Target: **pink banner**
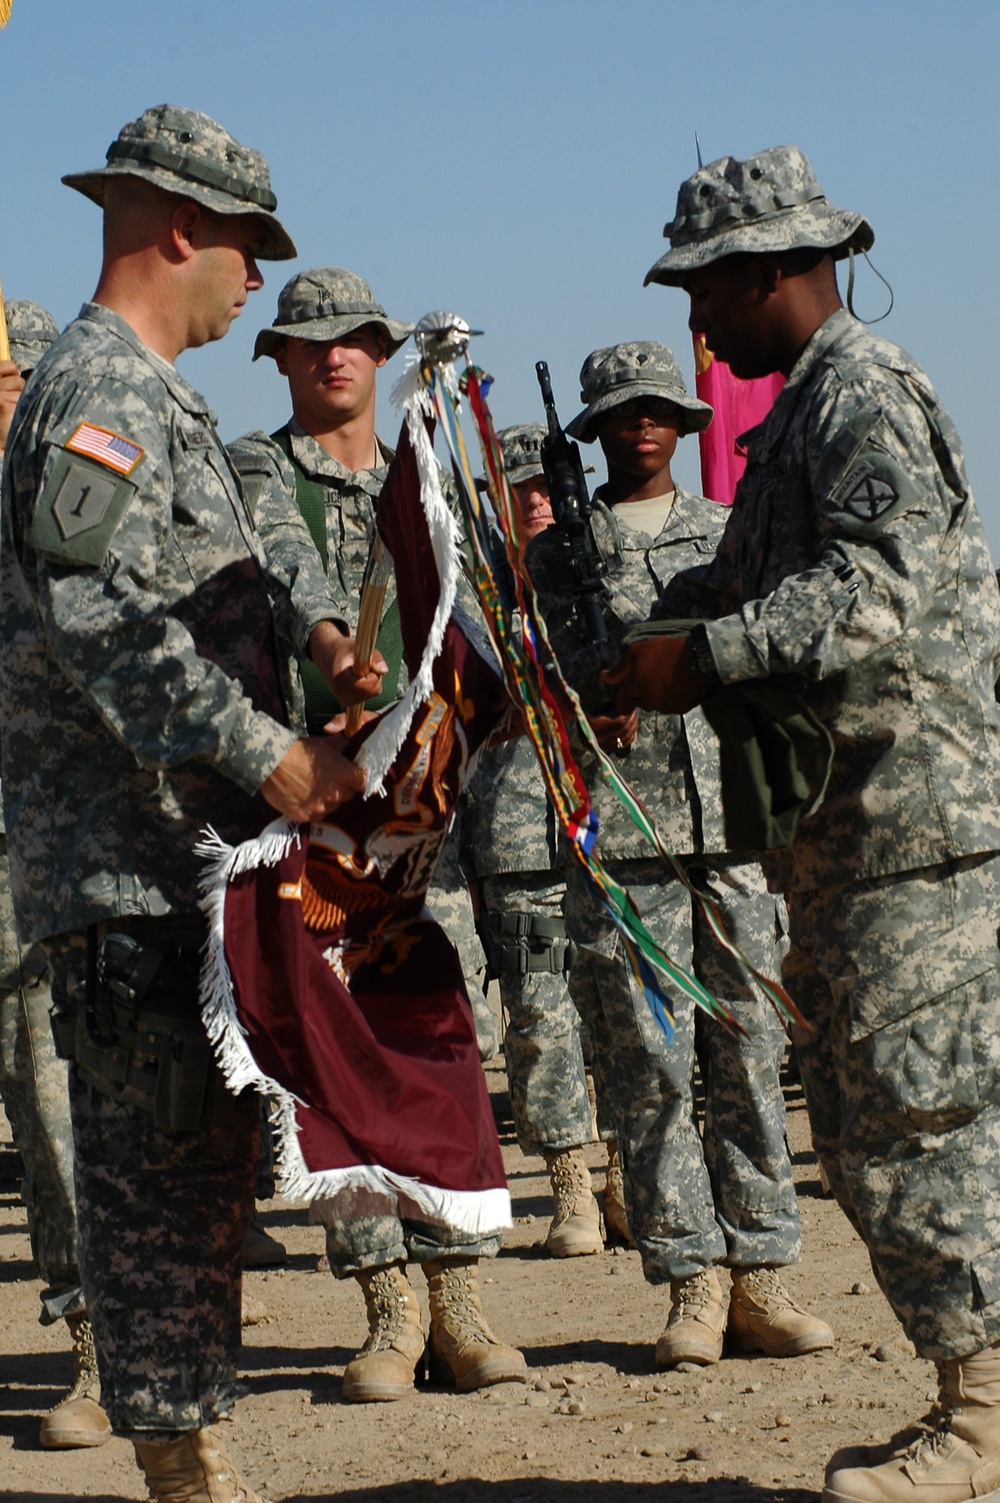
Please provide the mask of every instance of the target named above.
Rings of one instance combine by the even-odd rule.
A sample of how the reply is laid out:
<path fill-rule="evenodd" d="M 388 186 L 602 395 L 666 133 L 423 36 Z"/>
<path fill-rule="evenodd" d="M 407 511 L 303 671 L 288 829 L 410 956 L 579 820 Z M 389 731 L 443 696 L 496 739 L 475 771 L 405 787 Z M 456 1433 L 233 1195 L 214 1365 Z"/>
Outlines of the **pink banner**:
<path fill-rule="evenodd" d="M 707 430 L 699 436 L 703 495 L 725 505 L 732 504 L 737 484 L 745 469 L 746 455 L 737 442 L 738 436 L 763 421 L 785 381 L 780 373 L 756 379 L 745 380 L 735 377 L 727 365 L 706 349 L 704 335 L 694 335 L 694 345 L 697 397 L 713 406 L 715 415 Z"/>

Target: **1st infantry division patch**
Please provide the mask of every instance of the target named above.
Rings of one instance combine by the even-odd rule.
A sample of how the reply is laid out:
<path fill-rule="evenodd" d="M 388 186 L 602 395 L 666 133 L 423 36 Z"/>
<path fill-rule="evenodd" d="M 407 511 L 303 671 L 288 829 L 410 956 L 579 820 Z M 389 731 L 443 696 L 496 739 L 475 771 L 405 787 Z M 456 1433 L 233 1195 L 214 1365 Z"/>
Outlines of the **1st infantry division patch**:
<path fill-rule="evenodd" d="M 125 476 L 130 475 L 145 453 L 143 448 L 121 435 L 83 421 L 65 444 L 66 449 L 96 460 Z"/>

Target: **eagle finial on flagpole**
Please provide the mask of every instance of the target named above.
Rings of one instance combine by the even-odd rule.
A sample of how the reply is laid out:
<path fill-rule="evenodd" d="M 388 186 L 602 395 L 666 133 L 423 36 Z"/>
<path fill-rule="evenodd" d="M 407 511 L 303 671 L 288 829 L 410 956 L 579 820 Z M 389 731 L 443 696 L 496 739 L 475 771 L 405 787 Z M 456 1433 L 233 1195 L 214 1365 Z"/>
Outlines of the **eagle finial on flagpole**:
<path fill-rule="evenodd" d="M 11 14 L 12 0 L 0 0 L 0 29 L 6 26 Z"/>

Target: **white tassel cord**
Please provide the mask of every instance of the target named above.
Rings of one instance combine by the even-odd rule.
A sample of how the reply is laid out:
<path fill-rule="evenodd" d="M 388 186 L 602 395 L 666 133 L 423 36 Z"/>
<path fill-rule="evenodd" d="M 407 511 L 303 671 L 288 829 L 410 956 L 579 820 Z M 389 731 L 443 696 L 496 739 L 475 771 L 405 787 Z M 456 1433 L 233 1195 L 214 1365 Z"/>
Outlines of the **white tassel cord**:
<path fill-rule="evenodd" d="M 277 1175 L 280 1191 L 287 1199 L 313 1202 L 320 1212 L 347 1219 L 371 1215 L 411 1216 L 479 1237 L 512 1225 L 509 1191 L 502 1186 L 485 1191 L 450 1191 L 378 1166 L 360 1166 L 312 1172 L 307 1166 L 300 1147 L 296 1113 L 297 1097 L 261 1070 L 250 1049 L 237 1012 L 224 944 L 225 895 L 232 878 L 262 866 L 275 866 L 301 838 L 300 825 L 281 818 L 271 823 L 258 837 L 232 848 L 210 828 L 195 850 L 207 863 L 201 879 L 201 906 L 209 921 L 209 937 L 200 988 L 203 1021 L 227 1086 L 235 1094 L 248 1087 L 271 1099 Z"/>
<path fill-rule="evenodd" d="M 432 401 L 423 383 L 419 361 L 413 361 L 398 381 L 392 392 L 394 404 L 403 407 L 420 479 L 421 498 L 440 584 L 438 600 L 419 667 L 403 697 L 381 717 L 379 722 L 354 759 L 366 772 L 366 797 L 384 792 L 384 778 L 403 745 L 417 708 L 428 698 L 433 686 L 433 664 L 442 648 L 445 632 L 455 599 L 460 567 L 459 526 L 444 497 L 440 470 L 424 418 L 434 415 Z"/>

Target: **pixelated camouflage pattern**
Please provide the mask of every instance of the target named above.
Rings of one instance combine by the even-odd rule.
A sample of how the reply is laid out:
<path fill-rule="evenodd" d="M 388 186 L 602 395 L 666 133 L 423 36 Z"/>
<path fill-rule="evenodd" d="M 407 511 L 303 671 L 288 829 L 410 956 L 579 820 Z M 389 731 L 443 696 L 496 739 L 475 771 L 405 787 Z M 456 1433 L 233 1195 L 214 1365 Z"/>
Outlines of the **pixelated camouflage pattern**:
<path fill-rule="evenodd" d="M 499 1252 L 502 1240 L 499 1233 L 476 1239 L 458 1230 L 387 1216 L 331 1220 L 326 1223 L 326 1252 L 331 1271 L 337 1278 L 344 1279 L 366 1269 L 384 1267 L 396 1262 L 421 1264 L 438 1260 L 445 1255 L 455 1258 L 492 1258 Z"/>
<path fill-rule="evenodd" d="M 254 705 L 239 681 L 200 654 L 184 617 L 210 607 L 213 645 L 251 686 L 274 669 L 261 548 L 209 408 L 171 366 L 148 350 L 121 317 L 90 303 L 44 356 L 24 391 L 6 453 L 3 487 L 3 549 L 8 562 L 0 581 L 0 619 L 5 647 L 0 666 L 4 798 L 15 909 L 24 943 L 124 912 L 194 911 L 200 867 L 194 847 L 208 823 L 227 839 L 243 839 L 268 812 L 250 799 L 291 746 L 293 733 Z M 68 562 L 51 542 L 36 548 L 33 529 L 46 521 L 53 530 L 62 467 L 68 462 L 88 480 L 127 486 L 127 513 L 95 527 L 104 552 L 98 565 Z M 144 451 L 127 480 L 96 461 L 78 460 L 65 446 L 82 420 L 121 435 Z"/>
<path fill-rule="evenodd" d="M 599 684 L 599 670 L 617 661 L 621 637 L 627 625 L 649 615 L 651 604 L 676 572 L 710 559 L 725 527 L 728 509 L 677 488 L 669 515 L 656 539 L 627 525 L 628 504 L 610 510 L 595 492 L 592 528 L 597 549 L 606 566 L 608 644 L 601 646 L 586 639 L 577 618 L 566 535 L 552 526 L 529 543 L 525 562 L 539 595 L 552 643 L 560 664 L 590 712 L 614 714 L 615 692 Z M 682 853 L 723 849 L 717 741 L 700 710 L 685 717 L 641 713 L 636 739 L 620 766 L 626 778 L 633 783 L 671 848 Z M 595 759 L 581 751 L 581 766 L 600 820 L 599 849 L 604 859 L 643 859 L 649 845 L 598 771 Z"/>
<path fill-rule="evenodd" d="M 971 856 L 935 867 L 865 881 L 798 888 L 790 908 L 792 947 L 785 966 L 785 981 L 816 1031 L 796 1039 L 816 1151 L 839 1202 L 867 1245 L 879 1284 L 921 1357 L 937 1362 L 970 1355 L 1000 1339 L 1000 959 L 997 949 L 997 915 L 1000 910 L 1000 857 Z M 884 986 L 892 997 L 897 969 L 906 973 L 911 984 L 905 1012 L 890 1003 L 872 1026 L 868 1001 Z M 973 928 L 981 934 L 977 964 L 967 941 Z"/>
<path fill-rule="evenodd" d="M 70 1066 L 70 1098 L 76 1161 L 80 1269 L 97 1351 L 103 1405 L 117 1433 L 178 1432 L 208 1426 L 228 1412 L 241 1390 L 236 1378 L 240 1338 L 242 1247 L 253 1203 L 258 1144 L 259 1098 L 251 1090 L 234 1097 L 217 1076 L 212 1120 L 200 1131 L 172 1134 L 156 1128 L 151 1115 L 124 1106 L 82 1084 Z M 87 938 L 80 932 L 55 937 L 43 946 L 50 963 L 53 1001 L 58 1012 L 73 1013 L 84 1004 Z M 178 1012 L 198 1015 L 197 989 L 193 985 L 189 996 L 175 991 L 172 1001 Z M 168 916 L 162 922 L 165 944 L 171 921 Z"/>
<path fill-rule="evenodd" d="M 105 182 L 112 177 L 131 176 L 140 178 L 168 192 L 190 198 L 220 214 L 252 214 L 264 230 L 256 255 L 262 259 L 291 259 L 297 254 L 293 241 L 273 213 L 277 202 L 271 187 L 268 165 L 260 153 L 237 142 L 221 125 L 203 113 L 171 105 L 155 106 L 124 126 L 107 151 L 107 166 L 93 171 L 66 175 L 61 180 L 98 204 L 103 206 Z"/>
<path fill-rule="evenodd" d="M 440 856 L 427 892 L 427 906 L 457 951 L 474 1017 L 478 1051 L 482 1062 L 492 1059 L 498 1051 L 499 1039 L 496 1022 L 484 988 L 486 957 L 477 931 L 475 913 L 467 875 L 463 863 L 465 844 L 464 827 L 467 803 L 464 792 L 457 802 L 454 822 Z"/>
<path fill-rule="evenodd" d="M 776 252 L 808 247 L 827 249 L 836 257 L 846 256 L 849 250 L 867 251 L 874 242 L 874 231 L 860 214 L 833 208 L 823 195 L 807 157 L 797 147 L 783 146 L 769 149 L 743 160 L 726 156 L 701 168 L 680 186 L 675 217 L 663 230 L 672 248 L 654 264 L 644 280 L 676 285 L 689 270 L 733 254 Z"/>
<path fill-rule="evenodd" d="M 597 436 L 594 424 L 597 417 L 634 398 L 645 396 L 655 397 L 671 402 L 677 410 L 680 435 L 703 431 L 713 419 L 713 408 L 696 397 L 689 395 L 679 363 L 669 348 L 654 341 L 634 341 L 597 349 L 588 356 L 580 371 L 580 398 L 586 409 L 567 425 L 566 432 L 584 442 L 592 442 Z"/>
<path fill-rule="evenodd" d="M 357 274 L 340 267 L 317 267 L 298 273 L 286 283 L 279 294 L 276 316 L 271 327 L 260 331 L 256 337 L 253 359 L 273 354 L 277 341 L 285 335 L 321 342 L 341 338 L 368 324 L 376 324 L 384 330 L 387 342 L 386 355 L 388 359 L 399 350 L 413 331 L 414 324 L 388 318 L 382 305 L 377 302 L 369 285 Z"/>
<path fill-rule="evenodd" d="M 588 758 L 581 763 L 600 819 L 598 850 L 613 876 L 627 887 L 653 937 L 674 960 L 696 974 L 737 1016 L 748 1036 L 737 1042 L 700 1015 L 689 1000 L 675 996 L 675 1039 L 670 1046 L 638 990 L 616 930 L 575 865 L 569 869 L 566 911 L 568 933 L 580 952 L 574 963 L 574 989 L 596 992 L 603 1019 L 603 1070 L 619 1139 L 632 1227 L 649 1281 L 682 1279 L 715 1262 L 740 1267 L 794 1262 L 800 1251 L 799 1221 L 785 1136 L 784 1106 L 778 1076 L 785 1035 L 761 994 L 747 982 L 737 963 L 712 940 L 689 894 L 655 857 Z M 717 740 L 697 710 L 684 718 L 640 713 L 637 738 L 621 766 L 672 848 L 718 901 L 727 930 L 759 969 L 776 976 L 780 961 L 780 914 L 757 865 L 716 856 L 699 863 L 694 852 L 723 849 Z M 606 610 L 613 661 L 623 624 L 645 616 L 678 569 L 712 557 L 728 513 L 717 504 L 679 490 L 657 538 L 627 526 L 628 503 L 611 510 L 595 495 L 594 536 L 608 570 Z M 594 682 L 597 668 L 593 650 L 583 640 L 566 584 L 562 534 L 552 527 L 531 542 L 526 563 L 541 596 L 556 655 L 575 687 Z M 704 1064 L 706 1095 L 704 1139 L 695 1128 L 691 1072 L 696 1037 Z M 589 989 L 577 970 L 590 970 Z M 612 694 L 599 708 L 613 711 Z"/>
<path fill-rule="evenodd" d="M 46 959 L 38 945 L 24 951 L 17 943 L 4 836 L 0 836 L 0 1092 L 15 1146 L 25 1163 L 22 1195 L 26 1205 L 29 1237 L 36 1271 L 47 1287 L 42 1291 L 43 1324 L 63 1315 L 83 1312 L 78 1265 L 72 1143 L 66 1063 L 56 1056 L 49 1015 L 51 997 Z"/>
<path fill-rule="evenodd" d="M 45 350 L 59 335 L 58 326 L 50 314 L 36 303 L 22 299 L 12 299 L 4 303 L 10 351 L 10 357 L 22 375 L 32 370 Z"/>
<path fill-rule="evenodd" d="M 672 1043 L 657 1024 L 624 956 L 617 929 L 595 901 L 581 871 L 570 870 L 566 913 L 568 930 L 579 951 L 573 970 L 588 968 L 602 1010 L 607 1048 L 601 1060 L 622 1157 L 629 1223 L 641 1255 L 645 1277 L 654 1284 L 685 1278 L 717 1262 L 736 1267 L 790 1264 L 800 1257 L 800 1222 L 785 1135 L 785 1109 L 778 1077 L 786 1040 L 779 1021 L 733 959 L 713 940 L 684 886 L 665 877 L 661 860 L 608 862 L 610 873 L 626 884 L 651 934 L 675 961 L 694 972 L 727 1005 L 747 1032 L 735 1038 L 684 999 L 675 996 L 675 1029 Z M 717 900 L 729 932 L 757 967 L 776 975 L 780 960 L 780 933 L 774 901 L 758 868 L 748 863 L 701 863 L 695 858 L 684 862 L 690 877 Z M 692 1072 L 696 1050 L 705 1088 L 703 1131 L 699 1133 L 692 1098 Z"/>
<path fill-rule="evenodd" d="M 809 706 L 833 735 L 836 758 L 821 809 L 800 823 L 795 845 L 767 862 L 776 886 L 820 886 L 928 866 L 950 858 L 1000 848 L 1000 718 L 993 692 L 1000 665 L 1000 606 L 993 566 L 965 472 L 960 440 L 926 377 L 907 355 L 839 309 L 812 336 L 766 420 L 751 433 L 747 468 L 717 558 L 703 570 L 674 580 L 651 614 L 709 617 L 708 642 L 720 678 L 727 683 L 791 673 L 801 676 Z"/>
<path fill-rule="evenodd" d="M 586 1076 L 581 1021 L 563 972 L 537 971 L 519 975 L 503 972 L 498 979 L 501 1000 L 507 1023 L 503 1039 L 513 1121 L 519 1144 L 523 1153 L 540 1154 L 590 1142 L 594 1130 Z M 488 923 L 506 914 L 527 914 L 548 920 L 563 918 L 565 882 L 548 871 L 524 871 L 486 876 L 482 883 L 482 900 Z"/>
<path fill-rule="evenodd" d="M 251 431 L 227 447 L 243 480 L 270 566 L 286 577 L 298 558 L 303 539 L 308 538 L 316 566 L 322 571 L 322 562 L 303 519 L 301 527 L 294 524 L 289 507 L 301 518 L 295 500 L 295 465 L 299 466 L 307 478 L 322 485 L 326 494 L 326 531 L 329 566 L 328 583 L 338 618 L 346 621 L 352 633 L 356 626 L 362 582 L 375 534 L 375 508 L 393 452 L 381 439 L 377 439 L 380 463 L 371 469 L 352 472 L 330 454 L 291 417 L 288 424 L 292 454 L 291 462 L 276 442 L 261 431 Z M 387 604 L 394 592 L 390 584 Z"/>
<path fill-rule="evenodd" d="M 507 478 L 511 485 L 518 485 L 529 479 L 543 475 L 544 469 L 541 459 L 541 447 L 548 431 L 545 425 L 539 423 L 515 424 L 497 432 L 497 437 Z M 477 476 L 477 484 L 484 489 L 486 484 L 485 473 Z"/>

